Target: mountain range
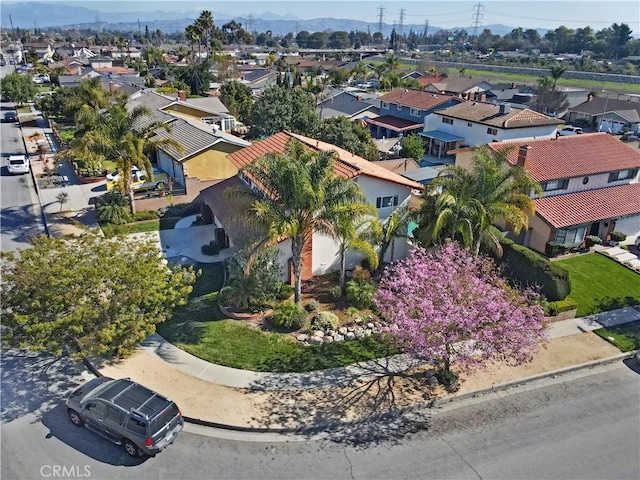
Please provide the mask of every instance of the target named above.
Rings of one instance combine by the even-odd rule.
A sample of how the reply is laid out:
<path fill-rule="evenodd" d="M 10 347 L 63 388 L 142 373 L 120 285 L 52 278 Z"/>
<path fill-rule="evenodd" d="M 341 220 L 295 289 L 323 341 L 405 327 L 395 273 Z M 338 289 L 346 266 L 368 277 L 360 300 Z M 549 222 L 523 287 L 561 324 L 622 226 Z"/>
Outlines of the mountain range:
<path fill-rule="evenodd" d="M 73 5 L 60 3 L 27 2 L 3 3 L 0 15 L 0 22 L 3 28 L 17 27 L 24 29 L 59 27 L 64 28 L 86 28 L 125 31 L 135 31 L 146 26 L 152 31 L 159 29 L 164 32 L 172 32 L 181 31 L 195 19 L 196 15 L 192 12 L 175 13 L 159 10 L 121 13 L 105 12 L 81 6 L 77 3 Z M 373 33 L 377 31 L 377 25 L 359 20 L 332 18 L 301 19 L 292 14 L 280 15 L 268 12 L 249 16 L 233 15 L 212 11 L 217 26 L 233 20 L 254 31 L 261 32 L 270 31 L 277 35 L 306 30 L 310 32 L 325 31 L 369 31 Z M 490 30 L 494 34 L 503 35 L 511 31 L 514 27 L 497 24 L 482 26 Z M 411 31 L 422 32 L 425 25 L 407 24 L 403 26 L 405 33 Z M 446 29 L 450 31 L 465 29 L 472 33 L 472 27 L 462 26 Z M 384 25 L 383 33 L 388 36 L 393 29 L 393 25 Z M 430 26 L 428 32 L 433 33 L 443 29 L 436 26 Z M 538 29 L 542 36 L 546 29 Z"/>

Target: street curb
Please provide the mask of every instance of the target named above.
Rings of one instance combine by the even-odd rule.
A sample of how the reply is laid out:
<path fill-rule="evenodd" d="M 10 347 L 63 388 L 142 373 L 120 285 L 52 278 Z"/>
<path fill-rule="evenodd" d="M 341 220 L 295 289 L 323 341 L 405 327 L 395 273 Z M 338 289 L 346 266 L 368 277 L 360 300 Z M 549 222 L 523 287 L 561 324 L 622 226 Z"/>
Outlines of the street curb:
<path fill-rule="evenodd" d="M 499 384 L 458 395 L 449 396 L 394 409 L 384 412 L 375 413 L 357 420 L 332 422 L 305 427 L 272 428 L 254 427 L 246 427 L 219 423 L 186 416 L 183 417 L 186 422 L 197 425 L 224 430 L 247 433 L 262 433 L 308 435 L 334 431 L 341 429 L 374 422 L 393 419 L 418 410 L 434 408 L 475 397 L 480 397 L 492 393 L 535 382 L 542 379 L 557 377 L 581 370 L 584 370 L 626 359 L 632 358 L 635 352 L 625 352 L 617 355 L 556 370 Z M 87 358 L 82 361 L 92 373 L 98 377 L 103 376 Z"/>

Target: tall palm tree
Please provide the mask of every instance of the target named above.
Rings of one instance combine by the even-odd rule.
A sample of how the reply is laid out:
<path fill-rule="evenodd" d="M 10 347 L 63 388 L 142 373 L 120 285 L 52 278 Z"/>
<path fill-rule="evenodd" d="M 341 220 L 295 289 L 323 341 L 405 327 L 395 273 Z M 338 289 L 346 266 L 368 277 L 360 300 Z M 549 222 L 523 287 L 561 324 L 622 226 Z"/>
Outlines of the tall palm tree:
<path fill-rule="evenodd" d="M 556 63 L 550 67 L 550 73 L 551 77 L 553 80 L 552 91 L 555 91 L 556 89 L 557 82 L 567 69 L 561 64 L 560 63 Z"/>
<path fill-rule="evenodd" d="M 210 40 L 212 36 L 212 30 L 214 26 L 214 21 L 212 11 L 205 10 L 200 13 L 200 15 L 196 21 L 200 26 L 204 32 L 205 46 L 206 51 L 209 52 L 210 48 Z"/>
<path fill-rule="evenodd" d="M 351 208 L 359 212 L 366 199 L 358 185 L 335 174 L 333 168 L 336 156 L 334 151 L 311 152 L 296 139 L 291 139 L 287 144 L 284 154 L 268 153 L 243 168 L 244 173 L 253 178 L 262 191 L 244 189 L 230 191 L 229 195 L 251 200 L 251 207 L 244 212 L 245 222 L 264 227 L 268 233 L 269 245 L 285 239 L 290 239 L 293 270 L 295 278 L 295 300 L 298 305 L 301 301 L 301 280 L 303 251 L 315 231 L 330 235 L 333 230 L 333 222 L 339 213 Z"/>
<path fill-rule="evenodd" d="M 195 57 L 195 50 L 194 52 L 196 42 L 199 42 L 200 36 L 199 32 L 195 25 L 188 25 L 185 29 L 185 36 L 190 45 L 191 55 L 191 63 L 194 63 Z"/>
<path fill-rule="evenodd" d="M 400 62 L 397 56 L 392 54 L 388 57 L 387 57 L 385 61 L 385 65 L 387 66 L 387 69 L 394 73 L 400 68 Z"/>

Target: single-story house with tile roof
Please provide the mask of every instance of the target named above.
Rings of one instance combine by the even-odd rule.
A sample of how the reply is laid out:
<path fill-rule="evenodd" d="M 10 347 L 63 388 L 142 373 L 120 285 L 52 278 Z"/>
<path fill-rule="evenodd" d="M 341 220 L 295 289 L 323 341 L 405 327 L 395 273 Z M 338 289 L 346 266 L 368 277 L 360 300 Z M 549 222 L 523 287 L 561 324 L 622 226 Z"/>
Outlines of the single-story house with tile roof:
<path fill-rule="evenodd" d="M 618 133 L 625 127 L 632 130 L 640 130 L 640 97 L 634 97 L 630 96 L 625 99 L 602 97 L 596 97 L 589 95 L 586 102 L 581 103 L 570 108 L 567 113 L 565 119 L 567 123 L 579 125 L 584 124 L 588 125 L 601 131 L 612 133 Z"/>
<path fill-rule="evenodd" d="M 425 119 L 435 111 L 464 101 L 454 96 L 431 93 L 413 89 L 397 88 L 380 97 L 380 117 L 367 121 L 374 139 L 404 136 L 423 131 Z"/>
<path fill-rule="evenodd" d="M 493 88 L 492 84 L 484 80 L 469 76 L 451 76 L 443 78 L 440 82 L 432 82 L 426 85 L 424 89 L 428 92 L 439 93 L 457 96 L 464 98 L 468 98 L 471 93 L 477 94 L 489 91 Z"/>
<path fill-rule="evenodd" d="M 598 236 L 604 240 L 614 229 L 628 235 L 626 243 L 632 243 L 640 233 L 640 152 L 610 135 L 603 133 L 595 133 L 547 139 L 491 143 L 486 146 L 491 150 L 505 152 L 511 165 L 519 165 L 529 172 L 532 179 L 540 183 L 544 194 L 540 197 L 531 192 L 536 211 L 534 216 L 530 216 L 529 229 L 518 240 L 525 245 L 544 253 L 546 242 L 553 241 L 572 246 L 579 245 L 588 234 Z M 471 169 L 473 149 L 462 149 L 457 152 L 456 165 Z"/>
<path fill-rule="evenodd" d="M 250 145 L 250 143 L 240 138 L 223 132 L 211 131 L 206 131 L 207 125 L 195 125 L 184 119 L 174 118 L 165 123 L 170 126 L 170 131 L 159 128 L 154 133 L 154 137 L 162 139 L 166 138 L 174 140 L 184 147 L 185 152 L 180 154 L 174 146 L 165 146 L 158 149 L 157 158 L 159 168 L 173 178 L 181 185 L 185 187 L 187 178 L 193 178 L 203 181 L 221 180 L 236 175 L 238 171 L 237 167 L 227 159 L 227 155 Z"/>
<path fill-rule="evenodd" d="M 375 105 L 380 102 L 372 95 L 361 94 L 343 91 L 340 91 L 330 97 L 318 103 L 316 108 L 322 119 L 325 119 L 342 116 L 352 120 L 363 118 L 376 118 L 379 113 L 379 108 Z"/>
<path fill-rule="evenodd" d="M 464 145 L 469 146 L 481 145 L 487 143 L 530 138 L 534 139 L 545 138 L 555 138 L 558 125 L 564 123 L 557 119 L 549 117 L 525 107 L 511 105 L 507 103 L 499 104 L 476 101 L 464 101 L 453 106 L 437 110 L 425 120 L 424 131 L 419 134 L 425 139 L 427 152 L 439 158 L 447 155 L 447 152 Z"/>
<path fill-rule="evenodd" d="M 358 184 L 368 200 L 376 209 L 381 220 L 387 219 L 395 209 L 409 201 L 413 191 L 421 191 L 422 185 L 384 168 L 375 162 L 370 162 L 347 151 L 330 144 L 289 132 L 281 132 L 228 155 L 228 160 L 240 169 L 253 162 L 266 153 L 284 154 L 286 144 L 293 139 L 299 140 L 309 150 L 314 152 L 334 150 L 338 156 L 334 165 L 335 173 Z M 226 180 L 202 191 L 199 198 L 205 204 L 216 223 L 226 229 L 232 243 L 242 243 L 242 237 L 247 232 L 233 220 L 238 207 L 234 203 L 236 199 L 230 200 L 224 194 L 224 190 L 230 186 L 257 189 L 261 188 L 249 176 L 241 172 L 238 176 Z M 338 244 L 332 239 L 315 231 L 303 252 L 303 263 L 302 280 L 309 280 L 312 276 L 326 273 L 339 268 Z M 389 250 L 387 261 L 394 255 L 394 259 L 402 258 L 409 249 L 406 239 L 396 239 L 393 249 Z M 291 254 L 290 240 L 285 240 L 279 243 L 283 265 L 288 265 Z M 352 251 L 347 258 L 348 268 L 353 268 L 363 257 Z M 291 271 L 286 271 L 287 280 L 291 281 Z"/>

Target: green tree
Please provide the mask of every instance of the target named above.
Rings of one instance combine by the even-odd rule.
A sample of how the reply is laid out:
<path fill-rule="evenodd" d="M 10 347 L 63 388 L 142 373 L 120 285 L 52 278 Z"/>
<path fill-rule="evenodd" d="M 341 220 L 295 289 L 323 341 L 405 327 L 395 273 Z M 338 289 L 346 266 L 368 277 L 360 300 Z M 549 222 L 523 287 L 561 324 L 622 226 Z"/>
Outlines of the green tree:
<path fill-rule="evenodd" d="M 322 121 L 318 133 L 314 138 L 344 149 L 370 161 L 375 161 L 379 160 L 378 150 L 373 140 L 369 129 L 361 125 L 358 121 L 354 122 L 349 120 L 343 116 L 337 116 Z"/>
<path fill-rule="evenodd" d="M 566 71 L 566 67 L 559 63 L 556 63 L 550 67 L 550 75 L 553 80 L 552 91 L 556 91 L 557 82 L 560 78 Z"/>
<path fill-rule="evenodd" d="M 253 204 L 244 212 L 246 222 L 262 227 L 268 232 L 269 245 L 285 239 L 290 239 L 293 270 L 295 278 L 295 302 L 301 304 L 301 280 L 303 251 L 315 231 L 331 235 L 333 222 L 337 214 L 348 209 L 359 211 L 366 202 L 365 196 L 357 184 L 335 174 L 334 169 L 336 154 L 332 151 L 323 151 L 318 153 L 310 151 L 298 140 L 292 139 L 288 143 L 284 154 L 268 153 L 243 169 L 244 173 L 255 180 L 261 187 L 262 191 L 243 189 L 231 191 L 230 195 L 250 200 Z"/>
<path fill-rule="evenodd" d="M 211 46 L 210 41 L 212 37 L 212 31 L 214 27 L 214 20 L 212 12 L 207 10 L 203 10 L 200 14 L 196 21 L 200 28 L 203 33 L 204 42 L 208 52 Z"/>
<path fill-rule="evenodd" d="M 498 221 L 505 221 L 516 234 L 528 227 L 528 216 L 535 212 L 534 202 L 529 195 L 533 192 L 540 193 L 541 189 L 539 184 L 531 179 L 527 171 L 520 167 L 509 164 L 507 160 L 508 151 L 491 151 L 486 147 L 476 147 L 474 151 L 473 166 L 471 172 L 456 166 L 446 168 L 443 172 L 445 176 L 439 178 L 432 182 L 432 188 L 441 188 L 441 193 L 427 201 L 422 210 L 418 236 L 425 245 L 440 244 L 447 238 L 454 239 L 478 253 L 483 243 L 501 256 L 500 233 L 494 226 Z M 424 195 L 433 195 L 433 190 L 426 191 Z"/>
<path fill-rule="evenodd" d="M 14 253 L 1 253 L 2 287 L 2 311 L 3 344 L 38 351 L 48 351 L 60 357 L 66 350 L 76 358 L 98 355 L 110 355 L 123 356 L 131 353 L 136 344 L 155 332 L 155 326 L 171 317 L 174 308 L 185 303 L 195 277 L 194 270 L 164 265 L 157 247 L 152 241 L 129 240 L 125 237 L 110 240 L 92 233 L 73 240 L 40 236 L 33 239 L 33 247 Z"/>
<path fill-rule="evenodd" d="M 390 261 L 393 262 L 394 258 L 394 247 L 396 238 L 407 238 L 409 224 L 416 216 L 416 212 L 407 204 L 398 207 L 385 221 L 381 222 L 381 226 L 375 229 L 376 235 L 375 240 L 379 248 L 378 259 L 378 269 L 384 265 L 384 260 L 390 248 Z"/>
<path fill-rule="evenodd" d="M 395 73 L 400 69 L 401 65 L 400 61 L 396 55 L 392 54 L 387 57 L 385 61 L 385 67 L 386 65 L 388 71 Z"/>
<path fill-rule="evenodd" d="M 419 162 L 423 157 L 425 153 L 425 148 L 424 143 L 418 135 L 414 134 L 411 134 L 403 138 L 402 143 L 402 148 L 400 152 L 400 155 L 406 158 L 411 158 Z"/>
<path fill-rule="evenodd" d="M 248 122 L 253 104 L 253 97 L 251 89 L 246 85 L 238 81 L 234 80 L 229 82 L 225 82 L 221 88 L 221 100 L 228 109 L 230 113 L 244 123 Z"/>
<path fill-rule="evenodd" d="M 0 83 L 0 95 L 2 96 L 2 100 L 16 103 L 22 105 L 27 102 L 32 101 L 38 92 L 37 86 L 29 74 L 20 74 L 13 72 L 4 77 Z"/>
<path fill-rule="evenodd" d="M 252 138 L 263 138 L 286 130 L 312 137 L 317 132 L 320 122 L 320 118 L 316 111 L 315 99 L 313 95 L 301 88 L 288 89 L 281 86 L 274 86 L 266 89 L 260 97 L 254 103 L 251 115 L 251 128 L 249 133 Z"/>

